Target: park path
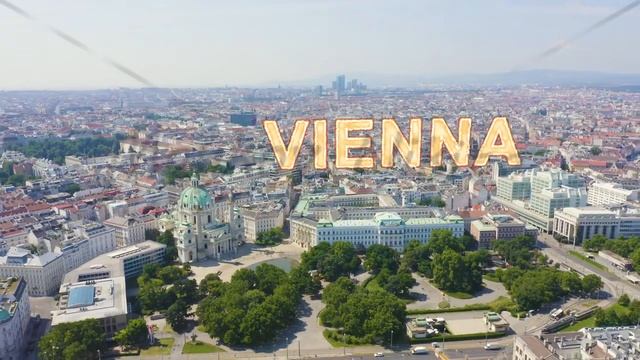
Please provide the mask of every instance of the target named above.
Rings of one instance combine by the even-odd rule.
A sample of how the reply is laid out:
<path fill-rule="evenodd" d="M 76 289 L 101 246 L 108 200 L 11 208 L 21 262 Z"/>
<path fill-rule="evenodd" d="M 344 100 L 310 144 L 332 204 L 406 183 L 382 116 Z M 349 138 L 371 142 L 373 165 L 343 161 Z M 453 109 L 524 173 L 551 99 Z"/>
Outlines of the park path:
<path fill-rule="evenodd" d="M 417 283 L 410 291 L 419 295 L 417 300 L 407 305 L 407 309 L 430 308 L 437 309 L 440 302 L 447 301 L 451 307 L 459 307 L 471 304 L 488 303 L 500 297 L 508 294 L 503 284 L 487 280 L 483 280 L 483 289 L 474 297 L 470 299 L 460 299 L 449 296 L 445 294 L 434 286 L 425 278 L 416 274 L 412 274 Z"/>

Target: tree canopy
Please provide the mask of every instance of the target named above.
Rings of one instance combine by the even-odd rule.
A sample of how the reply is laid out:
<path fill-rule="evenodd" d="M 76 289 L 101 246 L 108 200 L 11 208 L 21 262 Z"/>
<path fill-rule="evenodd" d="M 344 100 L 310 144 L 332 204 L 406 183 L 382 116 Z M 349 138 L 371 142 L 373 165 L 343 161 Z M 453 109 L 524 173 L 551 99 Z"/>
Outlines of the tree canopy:
<path fill-rule="evenodd" d="M 387 291 L 379 290 L 370 290 L 355 285 L 345 277 L 341 277 L 327 287 L 323 293 L 323 301 L 327 306 L 320 316 L 322 322 L 327 326 L 343 329 L 345 334 L 371 343 L 389 340 L 392 331 L 396 334 L 401 334 L 404 329 L 406 311 L 404 303 Z"/>
<path fill-rule="evenodd" d="M 603 287 L 601 279 L 596 275 L 587 275 L 582 278 L 575 272 L 561 271 L 555 268 L 547 267 L 543 267 L 532 269 L 524 269 L 513 267 L 506 269 L 500 269 L 496 271 L 496 275 L 509 291 L 513 299 L 521 310 L 526 310 L 537 309 L 544 304 L 550 303 L 558 299 L 563 296 L 585 294 L 591 294 Z"/>
<path fill-rule="evenodd" d="M 143 318 L 139 318 L 130 320 L 125 328 L 117 332 L 114 339 L 118 344 L 126 348 L 140 348 L 148 343 L 148 331 L 146 323 Z"/>
<path fill-rule="evenodd" d="M 296 317 L 296 308 L 301 298 L 302 291 L 306 290 L 310 280 L 301 271 L 294 268 L 290 274 L 270 264 L 261 264 L 255 270 L 247 269 L 242 269 L 234 273 L 230 282 L 221 282 L 216 276 L 206 277 L 201 284 L 207 288 L 200 290 L 208 294 L 200 303 L 196 313 L 209 336 L 220 338 L 224 343 L 231 345 L 255 345 L 269 341 L 275 337 L 277 332 L 290 324 Z"/>
<path fill-rule="evenodd" d="M 535 240 L 529 236 L 520 235 L 514 239 L 502 240 L 495 240 L 492 244 L 494 250 L 505 259 L 508 264 L 522 268 L 526 268 L 530 266 L 533 255 L 531 251 L 535 245 Z"/>
<path fill-rule="evenodd" d="M 368 247 L 366 253 L 366 258 L 364 264 L 365 269 L 374 273 L 375 274 L 379 273 L 381 270 L 386 269 L 394 274 L 398 270 L 400 262 L 400 256 L 395 250 L 387 246 L 379 244 L 375 244 Z"/>
<path fill-rule="evenodd" d="M 39 340 L 39 358 L 45 360 L 55 360 L 98 359 L 98 350 L 103 352 L 106 348 L 105 336 L 102 325 L 97 319 L 88 319 L 76 322 L 61 323 L 54 327 L 45 335 Z"/>
<path fill-rule="evenodd" d="M 256 240 L 256 244 L 263 245 L 275 245 L 281 243 L 285 236 L 286 236 L 281 227 L 275 227 L 268 230 L 258 233 Z"/>
<path fill-rule="evenodd" d="M 147 264 L 143 269 L 143 273 L 139 276 L 137 280 L 139 287 L 138 299 L 142 307 L 144 313 L 151 313 L 155 311 L 162 311 L 166 310 L 178 300 L 182 300 L 187 304 L 193 304 L 199 300 L 199 294 L 196 281 L 188 278 L 189 272 L 182 267 L 176 266 L 170 266 L 162 267 L 157 264 Z"/>
<path fill-rule="evenodd" d="M 353 245 L 348 242 L 339 242 L 331 244 L 323 242 L 302 254 L 301 267 L 308 271 L 311 270 L 318 270 L 322 277 L 329 281 L 333 281 L 342 276 L 347 276 L 358 271 L 360 264 L 360 260 Z"/>
<path fill-rule="evenodd" d="M 62 139 L 54 137 L 50 137 L 21 141 L 7 145 L 7 149 L 21 152 L 29 157 L 44 158 L 51 160 L 58 164 L 63 164 L 65 156 L 70 156 L 70 155 L 91 157 L 104 156 L 111 154 L 118 154 L 120 147 L 119 142 L 125 137 L 122 135 L 115 135 L 112 137 L 85 137 L 77 139 Z"/>
<path fill-rule="evenodd" d="M 432 280 L 437 287 L 443 290 L 450 291 L 460 291 L 472 293 L 480 289 L 482 285 L 482 272 L 481 263 L 475 255 L 468 254 L 464 256 L 450 248 L 441 253 L 436 253 L 432 262 Z"/>

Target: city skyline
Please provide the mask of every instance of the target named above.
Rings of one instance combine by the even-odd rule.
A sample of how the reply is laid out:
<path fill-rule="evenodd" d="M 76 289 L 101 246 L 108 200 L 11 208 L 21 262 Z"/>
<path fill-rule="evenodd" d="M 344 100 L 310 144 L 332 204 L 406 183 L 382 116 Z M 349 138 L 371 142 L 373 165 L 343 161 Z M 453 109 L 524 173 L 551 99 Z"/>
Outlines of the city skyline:
<path fill-rule="evenodd" d="M 416 78 L 415 83 L 444 76 L 463 74 L 487 74 L 529 69 L 552 69 L 617 73 L 640 73 L 638 66 L 640 54 L 627 46 L 628 35 L 636 25 L 640 13 L 634 9 L 544 59 L 535 60 L 537 54 L 571 37 L 627 5 L 627 1 L 491 2 L 489 6 L 471 3 L 405 1 L 401 5 L 378 1 L 313 1 L 295 2 L 284 0 L 265 3 L 249 1 L 237 5 L 229 2 L 175 4 L 168 2 L 127 4 L 123 2 L 58 3 L 54 6 L 40 1 L 27 1 L 17 4 L 36 19 L 38 24 L 23 18 L 3 7 L 0 11 L 0 19 L 4 32 L 12 35 L 0 44 L 0 50 L 4 54 L 1 89 L 84 89 L 114 87 L 141 87 L 140 83 L 101 62 L 99 58 L 106 56 L 124 64 L 160 87 L 273 86 L 280 84 L 329 85 L 318 81 L 340 74 L 355 74 L 357 78 L 374 86 L 394 85 L 394 79 Z M 45 30 L 49 25 L 61 30 L 91 47 L 99 56 L 92 57 Z"/>

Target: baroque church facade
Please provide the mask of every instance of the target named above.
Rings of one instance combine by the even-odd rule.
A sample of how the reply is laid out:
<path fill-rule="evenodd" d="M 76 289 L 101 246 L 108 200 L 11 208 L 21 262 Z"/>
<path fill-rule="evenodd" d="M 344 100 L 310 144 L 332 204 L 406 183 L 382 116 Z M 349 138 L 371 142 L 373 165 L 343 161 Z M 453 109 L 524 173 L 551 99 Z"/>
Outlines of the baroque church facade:
<path fill-rule="evenodd" d="M 237 243 L 233 239 L 228 224 L 219 222 L 215 216 L 215 206 L 214 201 L 209 192 L 199 186 L 199 177 L 194 173 L 191 179 L 191 185 L 183 190 L 180 195 L 177 203 L 170 215 L 166 215 L 159 220 L 161 231 L 172 230 L 175 240 L 179 260 L 183 263 L 195 262 L 207 259 L 220 259 L 223 255 L 235 254 L 237 250 Z"/>

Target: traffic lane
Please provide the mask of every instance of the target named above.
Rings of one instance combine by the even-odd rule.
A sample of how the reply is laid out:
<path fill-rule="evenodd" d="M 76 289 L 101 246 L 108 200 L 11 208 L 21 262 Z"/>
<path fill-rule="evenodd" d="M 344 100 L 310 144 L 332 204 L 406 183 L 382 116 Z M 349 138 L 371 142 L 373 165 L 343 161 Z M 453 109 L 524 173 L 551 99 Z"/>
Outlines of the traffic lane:
<path fill-rule="evenodd" d="M 578 270 L 581 270 L 586 273 L 591 273 L 600 276 L 604 283 L 609 287 L 610 293 L 617 297 L 621 295 L 621 293 L 625 292 L 635 297 L 640 296 L 640 291 L 636 286 L 617 276 L 613 273 L 603 271 L 589 264 L 577 260 L 568 255 L 568 250 L 559 246 L 555 240 L 543 241 L 549 246 L 543 249 L 543 252 L 552 259 L 557 262 L 562 262 Z"/>
<path fill-rule="evenodd" d="M 458 349 L 446 350 L 445 354 L 447 359 L 451 360 L 458 359 L 476 360 L 487 359 L 510 359 L 512 355 L 511 350 L 506 348 L 495 350 L 486 350 L 482 348 L 477 348 L 473 349 Z M 434 351 L 430 348 L 427 354 L 419 354 L 414 355 L 407 352 L 405 353 L 385 353 L 383 357 L 375 357 L 373 354 L 369 355 L 358 355 L 334 357 L 318 357 L 318 359 L 360 360 L 437 360 L 438 357 Z"/>

